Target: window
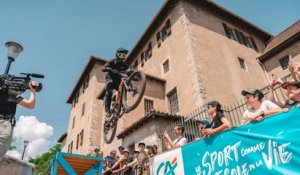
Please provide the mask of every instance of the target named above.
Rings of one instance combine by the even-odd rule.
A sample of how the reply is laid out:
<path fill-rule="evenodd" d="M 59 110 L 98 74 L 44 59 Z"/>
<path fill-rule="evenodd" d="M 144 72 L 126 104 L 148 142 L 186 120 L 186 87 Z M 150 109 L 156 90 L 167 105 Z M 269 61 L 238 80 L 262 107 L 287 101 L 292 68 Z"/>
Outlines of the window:
<path fill-rule="evenodd" d="M 141 54 L 141 66 L 143 67 L 145 60 L 145 53 L 143 51 Z"/>
<path fill-rule="evenodd" d="M 166 32 L 167 30 L 167 35 L 170 36 L 171 32 L 171 23 L 169 18 L 166 22 L 165 26 Z"/>
<path fill-rule="evenodd" d="M 83 83 L 83 93 L 84 93 L 86 88 L 88 87 L 89 83 L 89 75 L 87 75 L 87 76 Z"/>
<path fill-rule="evenodd" d="M 73 100 L 74 106 L 75 107 L 78 101 L 79 96 L 79 92 L 78 91 L 74 97 L 74 102 Z"/>
<path fill-rule="evenodd" d="M 253 38 L 248 36 L 244 36 L 246 35 L 242 32 L 236 29 L 233 29 L 225 24 L 226 23 L 223 23 L 223 27 L 226 35 L 229 39 L 232 39 L 244 45 L 257 51 L 258 51 L 256 44 Z"/>
<path fill-rule="evenodd" d="M 225 31 L 227 37 L 231 39 L 233 39 L 237 41 L 237 38 L 234 34 L 231 28 L 230 28 L 224 23 L 223 22 L 223 27 Z"/>
<path fill-rule="evenodd" d="M 286 70 L 288 67 L 289 59 L 289 55 L 287 55 L 285 56 L 279 60 L 279 62 L 283 70 Z"/>
<path fill-rule="evenodd" d="M 166 30 L 163 30 L 159 33 L 161 33 L 161 37 L 162 41 L 165 41 L 167 38 L 168 37 L 167 32 Z"/>
<path fill-rule="evenodd" d="M 242 69 L 247 70 L 247 68 L 245 60 L 241 58 L 238 58 L 240 66 Z"/>
<path fill-rule="evenodd" d="M 156 36 L 157 37 L 158 47 L 160 47 L 161 43 L 161 32 L 158 32 Z"/>
<path fill-rule="evenodd" d="M 242 40 L 240 33 L 238 30 L 234 29 L 234 34 L 236 35 L 237 39 L 237 40 L 241 45 L 243 43 Z"/>
<path fill-rule="evenodd" d="M 73 142 L 72 140 L 68 147 L 68 152 L 71 153 L 72 153 L 73 149 Z"/>
<path fill-rule="evenodd" d="M 144 102 L 144 106 L 145 114 L 146 114 L 152 111 L 153 109 L 153 101 L 151 100 L 145 99 Z"/>
<path fill-rule="evenodd" d="M 158 47 L 160 47 L 161 43 L 162 42 L 166 40 L 171 34 L 171 24 L 170 19 L 168 19 L 165 24 L 161 31 L 158 32 L 156 36 L 157 37 Z"/>
<path fill-rule="evenodd" d="M 169 70 L 169 60 L 167 60 L 163 63 L 163 67 L 164 73 L 167 73 Z"/>
<path fill-rule="evenodd" d="M 80 140 L 79 134 L 77 134 L 76 147 L 76 149 L 78 149 L 79 143 L 79 138 Z"/>
<path fill-rule="evenodd" d="M 258 51 L 256 44 L 253 38 L 249 37 L 251 45 L 251 48 L 257 51 Z"/>
<path fill-rule="evenodd" d="M 179 111 L 178 98 L 177 94 L 177 90 L 176 88 L 170 92 L 167 96 L 168 97 L 168 101 L 169 105 L 170 113 L 173 114 Z"/>
<path fill-rule="evenodd" d="M 83 103 L 82 108 L 82 115 L 80 116 L 83 116 L 85 112 L 85 103 Z"/>
<path fill-rule="evenodd" d="M 166 22 L 164 27 L 162 31 L 161 32 L 162 38 L 161 36 L 162 41 L 163 41 L 168 38 L 169 35 L 170 37 L 171 31 L 171 25 L 170 20 L 169 18 Z"/>
<path fill-rule="evenodd" d="M 80 133 L 80 146 L 84 145 L 83 144 L 84 132 L 83 128 Z"/>
<path fill-rule="evenodd" d="M 86 84 L 85 82 L 85 88 L 87 88 L 89 84 L 89 77 L 90 79 L 89 75 L 90 74 L 88 74 L 85 80 Z"/>
<path fill-rule="evenodd" d="M 145 53 L 145 61 L 149 60 L 151 58 L 152 54 L 152 44 L 151 41 L 148 45 L 148 47 Z"/>
<path fill-rule="evenodd" d="M 72 130 L 74 128 L 75 124 L 75 116 L 74 116 L 72 124 Z"/>

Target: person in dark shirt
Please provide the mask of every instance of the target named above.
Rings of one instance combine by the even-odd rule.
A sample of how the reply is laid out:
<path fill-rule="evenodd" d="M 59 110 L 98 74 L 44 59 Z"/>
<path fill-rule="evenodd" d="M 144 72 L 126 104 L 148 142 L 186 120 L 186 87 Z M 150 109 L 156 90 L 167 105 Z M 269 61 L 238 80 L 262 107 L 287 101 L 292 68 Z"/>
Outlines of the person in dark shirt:
<path fill-rule="evenodd" d="M 38 86 L 38 82 L 33 82 L 29 85 L 30 91 L 30 96 L 28 99 L 24 99 L 21 95 L 21 93 L 15 90 L 9 89 L 0 89 L 0 161 L 5 154 L 8 149 L 9 149 L 12 139 L 13 132 L 13 128 L 15 125 L 15 116 L 17 105 L 20 105 L 29 109 L 33 109 L 35 105 L 35 92 L 36 90 L 32 87 L 34 86 Z"/>
<path fill-rule="evenodd" d="M 118 91 L 118 87 L 121 81 L 121 75 L 112 71 L 112 70 L 119 71 L 126 71 L 130 68 L 129 67 L 125 62 L 126 57 L 128 52 L 129 51 L 123 48 L 119 48 L 116 52 L 116 58 L 109 61 L 105 64 L 103 69 L 102 70 L 103 72 L 107 72 L 106 76 L 105 95 L 104 103 L 105 107 L 106 119 L 109 119 L 110 115 L 110 108 L 113 91 L 114 89 Z"/>
<path fill-rule="evenodd" d="M 208 114 L 213 117 L 211 124 L 211 128 L 201 129 L 202 134 L 206 136 L 215 134 L 220 132 L 228 128 L 230 128 L 230 124 L 227 118 L 225 117 L 221 108 L 221 104 L 219 102 L 215 101 L 210 101 L 207 106 Z"/>
<path fill-rule="evenodd" d="M 129 151 L 127 149 L 123 149 L 125 150 L 123 151 L 121 157 L 111 168 L 112 172 L 115 174 L 121 172 L 125 175 L 131 175 L 132 171 L 132 167 L 131 166 L 127 166 L 132 162 L 133 162 L 134 158 L 130 156 L 129 155 Z"/>

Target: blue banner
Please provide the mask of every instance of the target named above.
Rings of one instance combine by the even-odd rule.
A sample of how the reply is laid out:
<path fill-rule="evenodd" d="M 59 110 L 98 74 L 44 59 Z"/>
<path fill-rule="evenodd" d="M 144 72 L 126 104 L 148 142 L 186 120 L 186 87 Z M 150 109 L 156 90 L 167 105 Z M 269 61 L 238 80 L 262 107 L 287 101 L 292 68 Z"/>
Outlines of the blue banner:
<path fill-rule="evenodd" d="M 289 175 L 296 174 L 300 174 L 300 108 L 296 107 L 287 112 L 274 115 L 265 119 L 261 122 L 252 123 L 225 131 L 217 135 L 213 136 L 191 143 L 180 148 L 154 157 L 151 161 L 151 169 L 153 174 L 158 175 L 246 175 L 250 174 L 257 175 L 265 174 L 263 175 L 285 174 Z"/>

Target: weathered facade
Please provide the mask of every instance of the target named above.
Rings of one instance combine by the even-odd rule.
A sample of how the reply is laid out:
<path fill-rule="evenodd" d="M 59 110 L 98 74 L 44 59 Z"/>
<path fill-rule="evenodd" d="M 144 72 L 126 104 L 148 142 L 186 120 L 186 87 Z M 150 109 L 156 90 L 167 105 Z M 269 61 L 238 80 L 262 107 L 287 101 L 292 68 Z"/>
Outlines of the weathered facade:
<path fill-rule="evenodd" d="M 289 74 L 288 65 L 289 60 L 291 59 L 296 62 L 300 62 L 300 20 L 299 20 L 282 32 L 273 38 L 268 45 L 261 56 L 260 55 L 258 59 L 265 65 L 265 69 L 268 74 L 269 77 L 272 77 L 272 74 L 279 77 L 283 77 Z"/>
<path fill-rule="evenodd" d="M 83 71 L 67 102 L 68 103 L 72 104 L 72 108 L 70 114 L 66 146 L 61 151 L 67 152 L 71 152 L 81 154 L 90 154 L 94 148 L 100 145 L 101 133 L 99 126 L 102 122 L 103 107 L 99 100 L 96 97 L 101 89 L 104 87 L 105 77 L 101 70 L 102 66 L 107 62 L 105 60 L 92 56 Z"/>
<path fill-rule="evenodd" d="M 79 79 L 67 102 L 73 104 L 70 116 L 67 143 L 67 149 L 62 150 L 82 154 L 90 154 L 95 147 L 100 146 L 106 155 L 109 150 L 115 149 L 122 144 L 126 147 L 135 147 L 138 142 L 143 141 L 148 144 L 159 143 L 158 130 L 162 130 L 169 123 L 176 119 L 176 115 L 185 116 L 207 102 L 215 99 L 225 105 L 229 105 L 242 98 L 240 94 L 241 90 L 249 87 L 254 88 L 260 88 L 268 84 L 268 75 L 274 73 L 282 75 L 278 65 L 273 64 L 288 52 L 298 60 L 300 43 L 294 39 L 292 43 L 276 54 L 268 55 L 273 49 L 266 51 L 272 43 L 272 35 L 211 1 L 181 0 L 167 0 L 148 26 L 130 53 L 127 60 L 129 65 L 146 73 L 147 77 L 147 84 L 144 97 L 138 107 L 133 111 L 123 116 L 118 123 L 117 138 L 109 145 L 105 144 L 102 138 L 103 110 L 104 79 L 105 73 L 101 72 L 101 68 L 106 61 L 92 56 L 90 60 Z M 283 43 L 287 38 L 281 37 Z M 155 117 L 148 118 L 150 114 Z M 164 118 L 165 114 L 171 116 Z M 261 61 L 266 66 L 261 66 Z M 292 36 L 300 34 L 296 32 Z"/>

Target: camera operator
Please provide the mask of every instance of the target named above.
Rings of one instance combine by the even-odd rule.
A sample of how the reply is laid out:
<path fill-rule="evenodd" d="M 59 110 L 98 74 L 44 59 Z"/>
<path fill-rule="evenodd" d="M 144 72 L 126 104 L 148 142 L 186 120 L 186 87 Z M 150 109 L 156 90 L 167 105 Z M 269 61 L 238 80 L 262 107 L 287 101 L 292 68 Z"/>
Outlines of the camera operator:
<path fill-rule="evenodd" d="M 6 152 L 9 148 L 12 141 L 13 129 L 15 125 L 16 121 L 14 116 L 16 112 L 16 110 L 17 104 L 27 108 L 29 109 L 33 109 L 35 105 L 36 97 L 35 92 L 37 91 L 32 87 L 36 87 L 40 84 L 37 82 L 33 81 L 29 84 L 30 94 L 30 95 L 28 99 L 24 99 L 21 95 L 21 91 L 18 91 L 10 89 L 0 89 L 0 161 L 5 154 Z"/>

